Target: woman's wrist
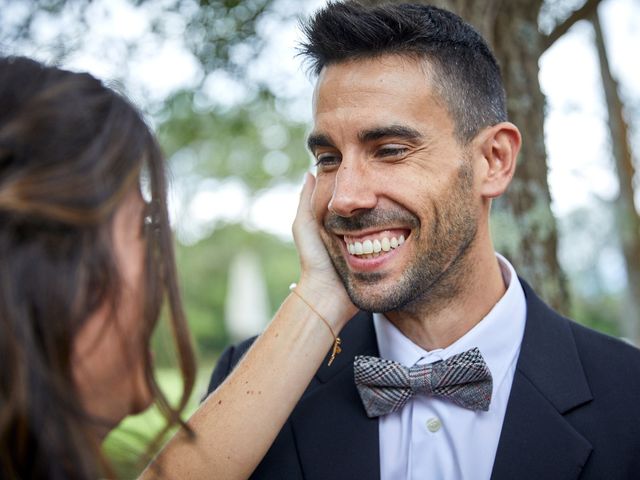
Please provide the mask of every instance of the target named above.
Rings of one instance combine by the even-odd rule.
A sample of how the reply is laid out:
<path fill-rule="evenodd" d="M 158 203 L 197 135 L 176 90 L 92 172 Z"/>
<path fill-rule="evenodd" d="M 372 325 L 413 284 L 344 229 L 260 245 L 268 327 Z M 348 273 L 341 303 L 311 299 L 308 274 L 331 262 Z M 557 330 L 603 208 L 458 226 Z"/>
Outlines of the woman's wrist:
<path fill-rule="evenodd" d="M 337 279 L 335 284 L 319 281 L 308 276 L 302 275 L 299 282 L 295 286 L 296 293 L 303 298 L 310 308 L 325 321 L 334 333 L 338 334 L 351 317 L 357 312 L 357 308 L 353 305 L 346 292 L 341 282 Z"/>

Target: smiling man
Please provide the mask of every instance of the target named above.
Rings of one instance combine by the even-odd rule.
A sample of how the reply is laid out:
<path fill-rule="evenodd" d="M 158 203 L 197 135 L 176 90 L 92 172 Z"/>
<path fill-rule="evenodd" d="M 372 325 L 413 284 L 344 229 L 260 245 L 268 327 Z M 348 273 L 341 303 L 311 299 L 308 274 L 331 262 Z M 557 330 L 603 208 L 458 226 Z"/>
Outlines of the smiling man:
<path fill-rule="evenodd" d="M 325 247 L 354 304 L 362 310 L 341 332 L 343 350 L 332 365 L 322 366 L 253 478 L 278 479 L 452 479 L 631 478 L 640 471 L 640 424 L 637 420 L 640 400 L 640 354 L 634 348 L 579 326 L 550 310 L 518 276 L 509 261 L 494 251 L 488 224 L 492 199 L 505 192 L 514 174 L 521 138 L 518 128 L 507 120 L 500 70 L 482 36 L 454 14 L 429 6 L 400 4 L 367 8 L 354 3 L 333 3 L 316 13 L 304 27 L 307 39 L 302 48 L 318 78 L 313 99 L 313 126 L 307 142 L 317 167 L 312 206 Z M 211 388 L 218 386 L 251 343 L 246 342 L 225 351 L 212 377 Z"/>
<path fill-rule="evenodd" d="M 317 182 L 313 198 L 314 215 L 324 224 L 321 234 L 335 266 L 355 304 L 364 310 L 386 313 L 385 317 L 402 330 L 410 327 L 418 344 L 430 350 L 447 346 L 467 331 L 487 313 L 504 293 L 505 287 L 489 234 L 487 221 L 491 199 L 504 191 L 513 173 L 520 137 L 514 125 L 500 121 L 469 141 L 458 139 L 459 128 L 437 91 L 438 81 L 431 62 L 396 53 L 320 66 L 320 73 L 314 97 L 314 127 L 307 143 L 316 160 Z M 502 92 L 496 88 L 497 101 L 502 103 Z"/>

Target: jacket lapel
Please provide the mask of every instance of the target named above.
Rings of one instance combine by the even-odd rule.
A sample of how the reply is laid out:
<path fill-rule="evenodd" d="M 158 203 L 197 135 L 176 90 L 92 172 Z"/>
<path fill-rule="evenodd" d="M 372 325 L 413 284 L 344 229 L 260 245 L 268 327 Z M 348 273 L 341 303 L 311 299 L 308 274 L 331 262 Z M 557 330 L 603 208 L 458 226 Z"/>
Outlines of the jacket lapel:
<path fill-rule="evenodd" d="M 527 318 L 523 340 L 492 473 L 492 480 L 504 480 L 517 478 L 521 480 L 547 478 L 552 473 L 554 479 L 576 479 L 592 450 L 591 444 L 567 422 L 563 415 L 590 402 L 592 398 L 568 321 L 551 310 L 538 298 L 527 284 L 521 280 L 527 299 Z"/>
<path fill-rule="evenodd" d="M 367 417 L 354 383 L 353 360 L 356 355 L 378 355 L 377 343 L 371 317 L 368 313 L 360 312 L 349 322 L 340 335 L 343 341 L 343 350 L 336 358 L 331 367 L 326 366 L 326 361 L 317 373 L 318 385 L 301 400 L 292 419 L 292 423 L 304 476 L 308 480 L 344 479 L 363 478 L 374 480 L 379 480 L 379 446 L 378 421 Z"/>

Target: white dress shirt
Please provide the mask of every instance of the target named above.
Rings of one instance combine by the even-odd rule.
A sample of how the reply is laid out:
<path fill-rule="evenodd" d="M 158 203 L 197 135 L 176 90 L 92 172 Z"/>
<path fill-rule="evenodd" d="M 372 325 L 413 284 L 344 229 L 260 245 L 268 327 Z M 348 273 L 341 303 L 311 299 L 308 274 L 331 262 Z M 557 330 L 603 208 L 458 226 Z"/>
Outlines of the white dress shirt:
<path fill-rule="evenodd" d="M 503 297 L 481 321 L 462 337 L 447 348 L 426 351 L 407 338 L 382 314 L 374 313 L 373 318 L 381 358 L 397 361 L 408 367 L 418 364 L 426 364 L 445 359 L 474 347 L 478 347 L 491 372 L 493 380 L 492 400 L 488 412 L 475 412 L 458 406 L 449 401 L 423 395 L 416 395 L 399 411 L 380 417 L 379 424 L 380 464 L 381 480 L 421 479 L 446 480 L 481 480 L 490 478 L 524 331 L 526 312 L 526 302 L 523 290 L 512 265 L 503 256 L 497 255 L 507 290 Z"/>

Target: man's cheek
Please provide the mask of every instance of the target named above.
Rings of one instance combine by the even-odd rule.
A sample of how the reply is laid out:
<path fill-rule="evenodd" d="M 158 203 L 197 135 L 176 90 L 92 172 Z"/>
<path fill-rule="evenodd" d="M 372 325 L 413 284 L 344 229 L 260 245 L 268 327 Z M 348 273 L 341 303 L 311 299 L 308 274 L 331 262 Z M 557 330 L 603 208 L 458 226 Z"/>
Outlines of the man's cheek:
<path fill-rule="evenodd" d="M 320 236 L 325 248 L 329 254 L 330 257 L 335 249 L 334 241 L 335 237 L 328 233 L 320 223 Z"/>

